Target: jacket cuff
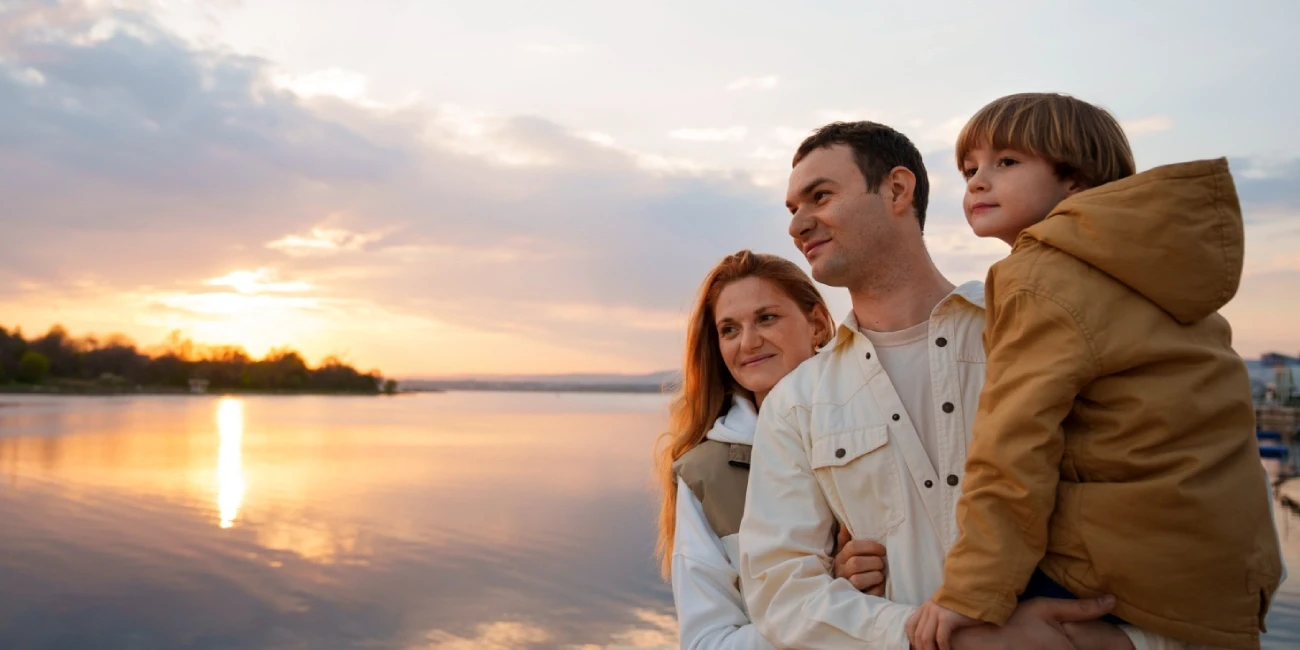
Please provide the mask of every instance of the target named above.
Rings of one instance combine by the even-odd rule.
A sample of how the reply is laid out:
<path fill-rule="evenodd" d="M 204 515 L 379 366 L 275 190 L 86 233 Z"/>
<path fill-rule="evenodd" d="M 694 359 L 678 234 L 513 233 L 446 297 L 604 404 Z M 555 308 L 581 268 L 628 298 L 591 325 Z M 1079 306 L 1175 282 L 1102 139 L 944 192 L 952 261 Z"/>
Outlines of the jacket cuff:
<path fill-rule="evenodd" d="M 937 605 L 962 615 L 999 626 L 1004 625 L 1016 608 L 1016 602 L 1014 596 L 1003 598 L 995 597 L 979 598 L 953 590 L 946 585 L 938 590 L 932 598 Z"/>

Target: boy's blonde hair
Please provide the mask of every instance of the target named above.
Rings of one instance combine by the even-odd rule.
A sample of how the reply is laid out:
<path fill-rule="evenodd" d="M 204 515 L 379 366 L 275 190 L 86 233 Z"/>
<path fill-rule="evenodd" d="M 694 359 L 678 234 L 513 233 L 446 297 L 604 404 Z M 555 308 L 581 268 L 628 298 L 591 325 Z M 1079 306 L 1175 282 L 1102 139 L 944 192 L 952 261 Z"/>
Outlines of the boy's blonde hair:
<path fill-rule="evenodd" d="M 957 140 L 956 159 L 959 170 L 969 152 L 981 146 L 1022 151 L 1041 157 L 1054 165 L 1059 178 L 1074 178 L 1088 189 L 1130 176 L 1136 172 L 1134 158 L 1127 138 L 1117 120 L 1105 109 L 1064 94 L 1052 93 L 1022 93 L 1002 97 L 981 108 L 963 128 Z"/>

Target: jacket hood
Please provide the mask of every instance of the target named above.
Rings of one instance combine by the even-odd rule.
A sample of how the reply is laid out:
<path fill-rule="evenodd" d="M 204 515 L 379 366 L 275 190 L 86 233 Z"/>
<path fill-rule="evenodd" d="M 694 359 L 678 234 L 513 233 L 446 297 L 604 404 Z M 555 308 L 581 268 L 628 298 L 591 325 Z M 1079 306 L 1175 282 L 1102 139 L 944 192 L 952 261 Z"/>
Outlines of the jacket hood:
<path fill-rule="evenodd" d="M 1045 220 L 1023 231 L 1018 244 L 1029 238 L 1060 250 L 1100 270 L 1139 293 L 1185 325 L 1196 322 L 1222 308 L 1236 293 L 1241 279 L 1244 253 L 1244 229 L 1240 206 L 1226 158 L 1161 166 L 1075 195 L 1061 202 Z"/>
<path fill-rule="evenodd" d="M 707 439 L 726 443 L 752 445 L 754 438 L 757 422 L 757 412 L 753 404 L 747 399 L 738 395 L 733 395 L 731 408 L 721 417 L 716 420 L 714 426 L 706 435 Z"/>

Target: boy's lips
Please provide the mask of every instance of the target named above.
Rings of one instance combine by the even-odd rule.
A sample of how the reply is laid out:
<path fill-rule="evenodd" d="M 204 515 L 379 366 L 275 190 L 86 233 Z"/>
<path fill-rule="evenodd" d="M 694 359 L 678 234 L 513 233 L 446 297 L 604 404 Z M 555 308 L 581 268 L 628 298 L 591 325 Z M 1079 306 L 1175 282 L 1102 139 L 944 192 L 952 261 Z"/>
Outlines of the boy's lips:
<path fill-rule="evenodd" d="M 988 211 L 999 206 L 996 204 L 984 202 L 979 202 L 972 205 L 971 210 L 972 213 L 978 213 Z"/>

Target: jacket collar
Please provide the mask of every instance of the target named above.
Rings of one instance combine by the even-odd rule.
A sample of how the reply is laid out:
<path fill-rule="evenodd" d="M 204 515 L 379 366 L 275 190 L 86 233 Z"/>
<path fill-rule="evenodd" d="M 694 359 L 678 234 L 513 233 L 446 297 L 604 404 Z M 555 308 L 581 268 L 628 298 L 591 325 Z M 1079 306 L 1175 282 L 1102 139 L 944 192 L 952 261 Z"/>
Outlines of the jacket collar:
<path fill-rule="evenodd" d="M 931 313 L 931 318 L 951 310 L 960 308 L 963 304 L 981 310 L 985 310 L 985 298 L 984 283 L 980 281 L 970 281 L 956 287 L 935 306 Z M 854 313 L 852 309 L 837 327 L 835 337 L 823 348 L 828 350 L 838 347 L 842 342 L 852 341 L 854 336 L 858 334 L 860 329 Z"/>

